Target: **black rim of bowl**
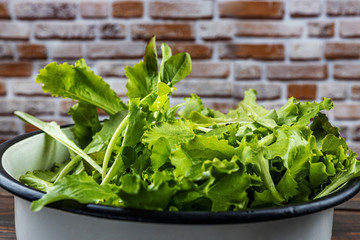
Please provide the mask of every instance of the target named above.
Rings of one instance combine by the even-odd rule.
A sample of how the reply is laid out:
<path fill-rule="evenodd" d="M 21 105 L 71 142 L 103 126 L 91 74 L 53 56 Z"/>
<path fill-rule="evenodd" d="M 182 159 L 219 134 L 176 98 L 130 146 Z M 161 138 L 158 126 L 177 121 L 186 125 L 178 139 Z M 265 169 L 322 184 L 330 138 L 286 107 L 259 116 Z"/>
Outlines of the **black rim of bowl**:
<path fill-rule="evenodd" d="M 179 212 L 157 211 L 135 209 L 114 207 L 95 204 L 80 205 L 75 207 L 69 207 L 66 205 L 57 203 L 49 205 L 49 207 L 73 213 L 102 218 L 109 219 L 142 222 L 178 224 L 223 224 L 248 223 L 283 219 L 301 216 L 314 213 L 334 207 L 348 200 L 358 193 L 360 189 L 360 179 L 353 179 L 340 189 L 329 195 L 310 202 L 303 203 L 272 208 L 227 212 Z M 21 183 L 8 174 L 3 167 L 2 160 L 3 155 L 8 148 L 21 141 L 37 134 L 43 133 L 41 130 L 21 135 L 7 141 L 0 145 L 0 186 L 16 196 L 29 201 L 33 201 L 42 197 L 44 193 L 29 187 Z"/>

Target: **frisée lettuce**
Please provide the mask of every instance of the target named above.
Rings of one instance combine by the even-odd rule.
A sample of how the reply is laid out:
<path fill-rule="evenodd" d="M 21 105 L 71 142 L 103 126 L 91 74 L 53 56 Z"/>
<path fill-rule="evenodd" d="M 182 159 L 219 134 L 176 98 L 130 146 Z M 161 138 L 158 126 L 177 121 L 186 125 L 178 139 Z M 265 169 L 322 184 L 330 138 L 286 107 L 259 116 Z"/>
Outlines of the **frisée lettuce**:
<path fill-rule="evenodd" d="M 146 47 L 143 61 L 125 68 L 128 81 L 126 85 L 128 102 L 124 103 L 101 77 L 96 75 L 82 58 L 73 65 L 50 63 L 37 75 L 37 82 L 41 83 L 45 92 L 78 101 L 68 110 L 74 121 L 73 139 L 66 135 L 55 122 L 46 123 L 26 113 L 16 111 L 15 116 L 34 125 L 69 148 L 70 158 L 48 170 L 28 172 L 20 177 L 20 181 L 47 194 L 30 204 L 33 211 L 38 211 L 48 204 L 63 200 L 73 200 L 83 204 L 93 203 L 130 208 L 167 211 L 234 211 L 279 206 L 310 201 L 324 196 L 336 190 L 350 180 L 360 176 L 360 164 L 355 153 L 350 150 L 336 127 L 332 126 L 327 117 L 322 111 L 330 110 L 334 103 L 327 98 L 320 102 L 299 102 L 291 97 L 286 104 L 278 109 L 267 110 L 256 102 L 257 92 L 252 89 L 246 90 L 244 98 L 236 108 L 224 113 L 205 107 L 197 95 L 193 94 L 178 105 L 171 106 L 170 100 L 175 84 L 185 78 L 191 71 L 191 59 L 188 53 L 174 54 L 166 43 L 161 44 L 162 60 L 159 65 L 154 36 Z M 105 111 L 110 116 L 104 122 L 100 123 L 97 108 Z"/>

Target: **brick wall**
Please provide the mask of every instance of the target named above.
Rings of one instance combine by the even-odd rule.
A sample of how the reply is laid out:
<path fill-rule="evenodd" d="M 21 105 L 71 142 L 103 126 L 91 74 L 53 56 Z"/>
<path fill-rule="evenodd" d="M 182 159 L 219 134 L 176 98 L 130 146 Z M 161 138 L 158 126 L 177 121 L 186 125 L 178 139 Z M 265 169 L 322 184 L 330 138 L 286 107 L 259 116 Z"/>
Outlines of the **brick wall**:
<path fill-rule="evenodd" d="M 178 85 L 174 100 L 175 104 L 192 91 L 204 98 L 205 105 L 222 110 L 232 107 L 243 97 L 243 91 L 249 88 L 255 88 L 262 103 L 270 107 L 285 103 L 288 97 L 293 96 L 302 100 L 320 100 L 324 97 L 331 97 L 337 106 L 329 113 L 330 120 L 339 127 L 355 151 L 360 152 L 360 0 L 275 0 L 269 1 L 253 0 L 179 0 L 175 1 L 123 0 L 51 1 L 41 0 L 0 0 L 0 139 L 4 140 L 33 129 L 12 116 L 14 110 L 22 110 L 36 115 L 45 120 L 55 120 L 61 123 L 71 123 L 66 111 L 72 103 L 68 100 L 51 98 L 42 92 L 40 86 L 35 83 L 35 78 L 40 69 L 51 61 L 72 62 L 82 57 L 125 98 L 125 85 L 124 66 L 133 64 L 141 59 L 146 42 L 153 34 L 157 35 L 158 42 L 166 41 L 177 52 L 186 51 L 191 54 L 193 61 L 193 71 L 189 77 Z"/>

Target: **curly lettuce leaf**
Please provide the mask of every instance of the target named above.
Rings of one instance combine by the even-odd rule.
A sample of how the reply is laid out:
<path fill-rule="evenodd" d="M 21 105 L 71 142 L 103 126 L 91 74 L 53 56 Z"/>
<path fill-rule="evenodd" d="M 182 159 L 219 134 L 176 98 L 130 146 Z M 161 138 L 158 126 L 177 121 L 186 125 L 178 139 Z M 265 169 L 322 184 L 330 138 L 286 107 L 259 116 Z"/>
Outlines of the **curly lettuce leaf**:
<path fill-rule="evenodd" d="M 127 174 L 123 176 L 122 175 L 120 188 L 119 195 L 124 202 L 124 206 L 128 207 L 140 209 L 155 210 L 165 210 L 168 206 L 172 197 L 177 191 L 179 189 L 178 185 L 174 181 L 172 175 L 166 172 L 156 172 L 152 177 L 152 184 L 149 184 L 145 181 L 138 175 L 134 174 Z"/>
<path fill-rule="evenodd" d="M 217 136 L 206 137 L 200 136 L 196 136 L 195 138 L 185 143 L 182 143 L 179 148 L 172 152 L 171 151 L 170 159 L 173 166 L 175 166 L 174 173 L 175 177 L 180 179 L 184 177 L 188 179 L 197 180 L 204 178 L 204 173 L 201 167 L 205 160 L 213 160 L 215 157 L 221 160 L 230 159 L 235 155 L 240 153 L 235 148 L 229 145 L 226 140 L 218 140 Z"/>
<path fill-rule="evenodd" d="M 298 118 L 295 124 L 299 125 L 308 126 L 308 125 L 313 118 L 317 115 L 318 115 L 321 110 L 330 110 L 334 105 L 330 98 L 325 98 L 324 100 L 318 103 L 316 102 L 303 102 L 298 104 L 299 114 Z"/>
<path fill-rule="evenodd" d="M 156 125 L 145 132 L 142 138 L 143 143 L 147 144 L 151 148 L 157 140 L 162 137 L 166 138 L 170 145 L 171 149 L 175 149 L 177 145 L 183 142 L 187 142 L 195 137 L 195 135 L 192 129 L 191 123 L 179 120 L 172 122 L 165 122 L 161 124 Z"/>
<path fill-rule="evenodd" d="M 212 201 L 211 211 L 228 211 L 233 209 L 240 210 L 246 208 L 249 200 L 246 190 L 251 186 L 251 179 L 249 175 L 242 169 L 240 169 L 239 159 L 237 157 L 233 157 L 232 161 L 225 160 L 221 161 L 216 158 L 211 161 L 209 160 L 203 163 L 203 168 L 210 173 L 210 178 L 204 189 L 204 195 Z"/>
<path fill-rule="evenodd" d="M 237 111 L 241 114 L 249 117 L 259 124 L 265 127 L 270 129 L 274 129 L 277 125 L 278 126 L 276 122 L 277 118 L 277 115 L 274 109 L 270 111 L 265 109 L 264 107 L 257 104 L 256 99 L 257 92 L 253 89 L 252 89 L 245 91 L 245 96 L 243 100 L 239 104 Z"/>
<path fill-rule="evenodd" d="M 125 104 L 121 100 L 105 81 L 99 76 L 94 73 L 86 64 L 84 59 L 81 59 L 76 62 L 74 66 L 65 63 L 57 65 L 54 61 L 41 70 L 36 79 L 37 83 L 42 83 L 43 92 L 50 92 L 52 96 L 60 96 L 64 98 L 86 102 L 102 109 L 109 114 L 112 115 L 127 108 Z"/>

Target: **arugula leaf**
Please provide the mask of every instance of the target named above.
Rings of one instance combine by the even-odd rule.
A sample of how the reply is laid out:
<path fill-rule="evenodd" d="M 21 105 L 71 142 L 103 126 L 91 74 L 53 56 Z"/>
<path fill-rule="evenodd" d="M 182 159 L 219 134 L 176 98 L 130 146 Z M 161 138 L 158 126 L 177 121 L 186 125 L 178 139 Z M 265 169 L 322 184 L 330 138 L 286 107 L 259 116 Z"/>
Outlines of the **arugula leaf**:
<path fill-rule="evenodd" d="M 72 141 L 62 132 L 59 125 L 55 122 L 46 123 L 26 113 L 18 111 L 16 111 L 15 114 L 17 117 L 35 126 L 43 131 L 58 141 L 66 146 L 67 148 L 76 153 L 89 163 L 96 170 L 100 172 L 101 172 L 101 167 L 90 157 Z"/>
<path fill-rule="evenodd" d="M 168 58 L 164 63 L 162 72 L 160 77 L 161 81 L 171 86 L 180 81 L 184 78 L 189 74 L 190 74 L 192 68 L 191 65 L 191 58 L 189 54 L 187 53 L 179 53 L 175 55 Z"/>
<path fill-rule="evenodd" d="M 94 73 L 86 64 L 84 59 L 81 59 L 76 62 L 74 66 L 65 63 L 57 65 L 55 62 L 48 64 L 45 68 L 41 70 L 36 79 L 37 83 L 42 83 L 43 92 L 50 92 L 52 96 L 60 96 L 64 98 L 86 102 L 102 109 L 111 115 L 115 114 L 119 111 L 125 110 L 127 107 L 105 81 L 99 76 L 94 74 Z"/>

